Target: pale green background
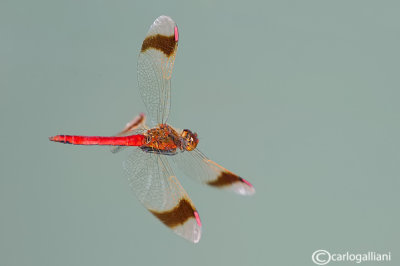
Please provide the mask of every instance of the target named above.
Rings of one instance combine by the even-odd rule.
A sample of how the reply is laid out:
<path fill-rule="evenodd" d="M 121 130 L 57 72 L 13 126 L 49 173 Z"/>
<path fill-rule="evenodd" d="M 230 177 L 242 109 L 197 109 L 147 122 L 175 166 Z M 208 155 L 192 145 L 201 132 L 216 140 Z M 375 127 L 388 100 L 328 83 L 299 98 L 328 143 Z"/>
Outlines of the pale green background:
<path fill-rule="evenodd" d="M 400 5 L 398 1 L 203 1 L 12 1 L 0 0 L 0 115 L 1 119 L 0 216 L 0 266 L 47 265 L 312 265 L 311 254 L 318 249 L 326 249 L 332 252 L 392 252 L 392 262 L 380 265 L 399 265 L 400 247 L 399 235 L 400 83 Z M 128 153 L 113 155 L 104 147 L 85 147 L 50 143 L 46 137 L 57 134 L 112 135 L 136 114 L 144 110 L 136 84 L 136 64 L 140 45 L 151 23 L 161 14 L 170 15 L 180 28 L 180 44 L 173 77 L 171 124 L 181 128 L 189 128 L 199 133 L 201 150 L 211 158 L 251 181 L 258 191 L 254 197 L 245 198 L 203 186 L 182 177 L 181 181 L 197 206 L 203 221 L 203 236 L 199 244 L 194 245 L 174 235 L 147 212 L 131 193 L 121 166 Z M 349 263 L 338 263 L 334 265 L 356 265 Z"/>

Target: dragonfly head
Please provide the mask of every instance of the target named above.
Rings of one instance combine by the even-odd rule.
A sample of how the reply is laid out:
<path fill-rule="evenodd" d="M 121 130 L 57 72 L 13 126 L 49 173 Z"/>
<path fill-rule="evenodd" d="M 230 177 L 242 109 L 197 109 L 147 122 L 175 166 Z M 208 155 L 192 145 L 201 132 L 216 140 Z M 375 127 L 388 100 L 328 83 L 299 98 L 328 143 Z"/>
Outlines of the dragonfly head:
<path fill-rule="evenodd" d="M 185 140 L 185 144 L 184 146 L 187 151 L 191 151 L 195 149 L 196 148 L 199 141 L 197 137 L 197 133 L 193 133 L 189 130 L 188 129 L 184 129 L 181 134 L 181 137 Z"/>

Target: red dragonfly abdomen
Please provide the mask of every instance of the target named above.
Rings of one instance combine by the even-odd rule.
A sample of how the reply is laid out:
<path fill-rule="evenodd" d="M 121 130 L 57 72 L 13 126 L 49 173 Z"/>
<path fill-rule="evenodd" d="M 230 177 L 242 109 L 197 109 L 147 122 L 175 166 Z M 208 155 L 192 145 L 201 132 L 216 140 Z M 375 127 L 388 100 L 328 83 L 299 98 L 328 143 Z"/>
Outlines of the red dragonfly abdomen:
<path fill-rule="evenodd" d="M 52 141 L 59 142 L 68 144 L 81 145 L 101 145 L 124 146 L 140 146 L 144 145 L 146 141 L 145 142 L 146 137 L 143 135 L 134 135 L 119 137 L 112 137 L 90 136 L 86 136 L 64 135 L 58 135 L 48 138 Z"/>

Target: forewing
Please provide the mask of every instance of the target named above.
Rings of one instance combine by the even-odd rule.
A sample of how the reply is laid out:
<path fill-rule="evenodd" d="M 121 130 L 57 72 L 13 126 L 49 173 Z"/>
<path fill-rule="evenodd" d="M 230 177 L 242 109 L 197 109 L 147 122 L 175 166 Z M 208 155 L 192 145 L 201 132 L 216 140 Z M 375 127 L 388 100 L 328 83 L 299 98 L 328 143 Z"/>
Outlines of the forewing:
<path fill-rule="evenodd" d="M 130 186 L 142 204 L 157 218 L 177 234 L 190 241 L 196 243 L 200 240 L 201 234 L 201 223 L 198 213 L 189 197 L 173 173 L 168 163 L 163 156 L 152 153 L 145 152 L 140 149 L 136 149 L 123 164 L 125 170 L 128 175 Z"/>
<path fill-rule="evenodd" d="M 165 123 L 168 117 L 170 106 L 171 77 L 177 49 L 178 43 L 178 30 L 176 24 L 170 17 L 164 16 L 159 16 L 151 26 L 142 45 L 140 54 L 138 60 L 138 82 L 141 95 L 148 112 L 151 122 L 155 125 Z"/>
<path fill-rule="evenodd" d="M 178 168 L 182 170 L 185 175 L 200 182 L 217 188 L 229 190 L 242 195 L 251 195 L 255 193 L 254 187 L 246 180 L 237 175 L 209 159 L 197 149 L 181 153 L 174 156 L 170 159 L 176 164 Z"/>

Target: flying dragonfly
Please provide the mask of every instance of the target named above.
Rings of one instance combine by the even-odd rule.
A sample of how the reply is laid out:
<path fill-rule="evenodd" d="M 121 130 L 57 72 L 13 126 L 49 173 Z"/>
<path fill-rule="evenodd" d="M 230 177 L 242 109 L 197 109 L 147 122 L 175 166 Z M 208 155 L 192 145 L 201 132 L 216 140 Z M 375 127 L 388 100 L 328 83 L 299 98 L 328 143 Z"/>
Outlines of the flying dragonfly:
<path fill-rule="evenodd" d="M 138 60 L 138 83 L 140 93 L 146 107 L 152 128 L 146 125 L 146 116 L 142 113 L 129 122 L 121 132 L 114 136 L 95 136 L 59 135 L 48 138 L 52 141 L 69 144 L 82 145 L 106 145 L 111 146 L 111 151 L 115 153 L 129 146 L 136 147 L 123 164 L 124 169 L 128 176 L 130 185 L 140 202 L 158 219 L 177 234 L 186 239 L 195 243 L 199 242 L 201 235 L 201 222 L 198 211 L 176 177 L 172 169 L 171 164 L 178 166 L 186 176 L 216 188 L 229 190 L 242 195 L 251 195 L 255 193 L 254 187 L 246 180 L 207 158 L 197 147 L 199 142 L 198 135 L 188 129 L 179 130 L 167 124 L 170 107 L 171 77 L 177 50 L 179 35 L 177 25 L 169 16 L 160 16 L 152 24 L 143 42 Z"/>

